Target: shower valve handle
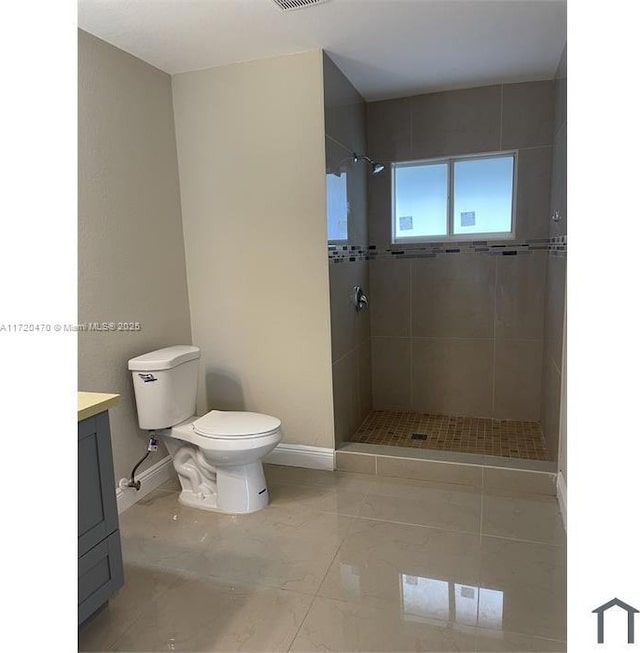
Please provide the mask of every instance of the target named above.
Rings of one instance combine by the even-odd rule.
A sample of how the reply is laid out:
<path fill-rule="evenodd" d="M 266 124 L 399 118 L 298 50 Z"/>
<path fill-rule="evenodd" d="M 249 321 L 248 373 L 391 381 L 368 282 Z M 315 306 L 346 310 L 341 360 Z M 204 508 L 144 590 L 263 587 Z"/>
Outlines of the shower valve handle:
<path fill-rule="evenodd" d="M 367 297 L 360 286 L 355 286 L 353 290 L 353 299 L 355 307 L 358 312 L 364 309 L 368 309 L 368 301 Z"/>

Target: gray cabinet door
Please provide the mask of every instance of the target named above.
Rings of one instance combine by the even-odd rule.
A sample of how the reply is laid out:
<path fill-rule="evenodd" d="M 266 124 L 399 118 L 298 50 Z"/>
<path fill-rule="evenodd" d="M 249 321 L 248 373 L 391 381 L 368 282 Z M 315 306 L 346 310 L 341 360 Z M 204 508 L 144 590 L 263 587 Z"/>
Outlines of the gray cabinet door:
<path fill-rule="evenodd" d="M 93 417 L 84 420 L 78 423 L 78 556 L 81 556 L 118 529 L 118 521 L 108 415 L 106 411 Z"/>
<path fill-rule="evenodd" d="M 82 623 L 114 594 L 123 584 L 123 574 L 121 548 L 119 534 L 117 530 L 78 559 L 78 623 Z"/>

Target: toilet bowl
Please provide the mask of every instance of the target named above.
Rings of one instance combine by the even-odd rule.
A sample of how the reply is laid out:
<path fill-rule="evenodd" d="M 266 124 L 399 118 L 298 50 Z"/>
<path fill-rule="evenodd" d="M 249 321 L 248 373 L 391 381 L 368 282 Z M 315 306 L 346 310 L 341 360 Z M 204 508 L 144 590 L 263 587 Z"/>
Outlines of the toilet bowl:
<path fill-rule="evenodd" d="M 140 428 L 156 431 L 168 450 L 181 485 L 180 503 L 193 508 L 233 514 L 252 513 L 268 505 L 268 494 L 261 461 L 281 441 L 280 420 L 271 416 L 252 412 L 212 410 L 200 417 L 195 416 L 195 401 L 197 386 L 197 364 L 199 348 L 191 346 L 173 346 L 131 359 L 128 366 L 132 373 Z"/>
<path fill-rule="evenodd" d="M 192 417 L 168 430 L 159 432 L 173 460 L 174 467 L 179 477 L 182 489 L 179 499 L 181 503 L 190 507 L 235 514 L 253 512 L 268 505 L 268 494 L 261 461 L 281 440 L 280 421 L 270 416 L 254 413 L 214 411 L 198 418 Z"/>

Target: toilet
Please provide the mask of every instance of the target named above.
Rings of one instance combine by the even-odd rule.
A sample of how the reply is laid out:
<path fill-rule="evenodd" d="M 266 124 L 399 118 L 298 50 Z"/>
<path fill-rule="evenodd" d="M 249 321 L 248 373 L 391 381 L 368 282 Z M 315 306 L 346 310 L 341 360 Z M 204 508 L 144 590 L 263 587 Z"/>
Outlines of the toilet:
<path fill-rule="evenodd" d="M 164 348 L 130 359 L 127 365 L 132 374 L 140 429 L 157 432 L 170 454 L 182 488 L 179 498 L 181 504 L 194 508 L 232 514 L 252 513 L 268 505 L 268 494 L 261 461 L 281 440 L 280 419 L 260 413 L 212 410 L 200 417 L 195 416 L 198 368 L 200 350 L 197 346 L 178 345 Z"/>

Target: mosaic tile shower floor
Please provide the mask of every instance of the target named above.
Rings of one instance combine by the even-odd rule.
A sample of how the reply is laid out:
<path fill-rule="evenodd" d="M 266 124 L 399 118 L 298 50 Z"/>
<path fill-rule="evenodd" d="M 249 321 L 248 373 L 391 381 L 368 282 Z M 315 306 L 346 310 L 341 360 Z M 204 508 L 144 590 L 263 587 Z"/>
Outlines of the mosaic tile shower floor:
<path fill-rule="evenodd" d="M 536 422 L 501 420 L 482 418 L 449 416 L 384 410 L 370 413 L 354 435 L 350 438 L 350 442 L 420 448 L 535 460 L 549 460 L 540 424 Z"/>

